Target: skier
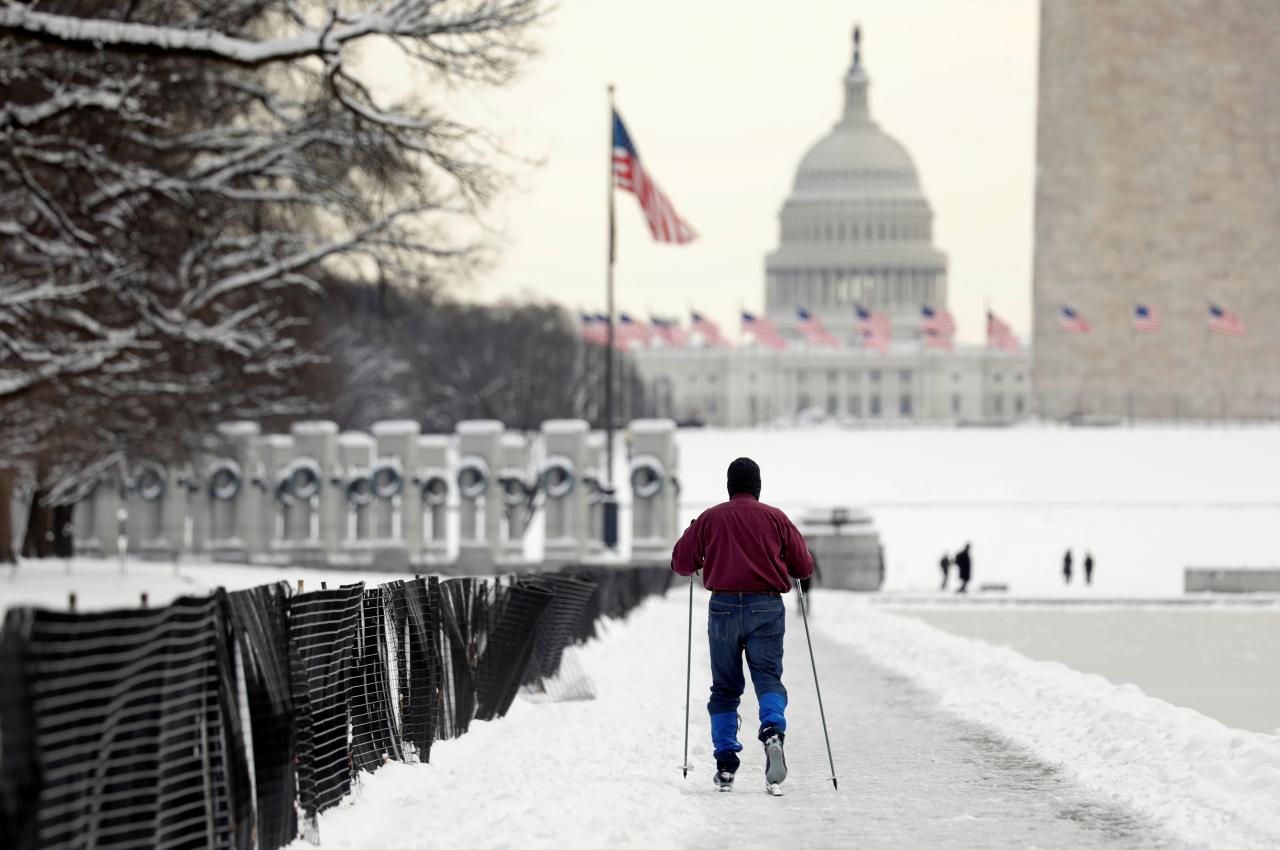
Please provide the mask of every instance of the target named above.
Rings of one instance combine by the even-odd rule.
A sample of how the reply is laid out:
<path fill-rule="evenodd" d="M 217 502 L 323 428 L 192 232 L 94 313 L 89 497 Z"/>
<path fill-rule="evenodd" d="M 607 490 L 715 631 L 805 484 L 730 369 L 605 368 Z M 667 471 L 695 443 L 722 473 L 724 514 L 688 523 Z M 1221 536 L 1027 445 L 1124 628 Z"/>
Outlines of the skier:
<path fill-rule="evenodd" d="M 950 567 L 951 563 L 948 555 L 944 553 L 939 564 L 942 575 L 941 585 L 940 589 L 945 590 L 948 584 Z"/>
<path fill-rule="evenodd" d="M 786 773 L 783 745 L 786 728 L 787 691 L 781 682 L 785 612 L 781 594 L 790 591 L 792 578 L 802 580 L 812 575 L 813 561 L 802 535 L 783 512 L 759 501 L 761 479 L 758 464 L 744 456 L 733 461 L 727 469 L 728 501 L 705 510 L 686 530 L 672 551 L 672 570 L 687 577 L 701 570 L 704 587 L 712 591 L 708 612 L 708 631 L 713 682 L 708 707 L 716 768 L 714 781 L 721 791 L 731 790 L 742 747 L 737 736 L 741 720 L 738 709 L 745 685 L 742 668 L 744 650 L 759 704 L 759 738 L 766 754 L 766 788 L 778 796 Z"/>
<path fill-rule="evenodd" d="M 1091 585 L 1092 575 L 1094 566 L 1094 562 L 1090 552 L 1086 552 L 1086 557 L 1084 563 L 1084 574 L 1086 585 Z"/>
<path fill-rule="evenodd" d="M 1067 548 L 1063 561 L 1063 571 L 1064 581 L 1066 585 L 1070 585 L 1072 576 L 1072 557 L 1071 550 Z"/>
<path fill-rule="evenodd" d="M 957 591 L 958 594 L 962 594 L 967 593 L 967 587 L 970 581 L 972 572 L 972 565 L 970 551 L 970 543 L 966 542 L 962 550 L 956 554 L 954 560 L 957 570 L 957 576 L 961 584 Z"/>

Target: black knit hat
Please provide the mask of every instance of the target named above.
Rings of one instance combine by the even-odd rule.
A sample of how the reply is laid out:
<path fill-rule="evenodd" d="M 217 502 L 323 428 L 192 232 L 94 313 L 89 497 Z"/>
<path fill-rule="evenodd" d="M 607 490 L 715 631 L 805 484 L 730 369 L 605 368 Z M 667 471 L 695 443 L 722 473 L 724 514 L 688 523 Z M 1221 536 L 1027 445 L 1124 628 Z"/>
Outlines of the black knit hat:
<path fill-rule="evenodd" d="M 751 458 L 741 457 L 736 459 L 729 465 L 727 473 L 727 489 L 730 496 L 741 493 L 748 493 L 758 499 L 761 491 L 761 476 L 759 467 Z"/>

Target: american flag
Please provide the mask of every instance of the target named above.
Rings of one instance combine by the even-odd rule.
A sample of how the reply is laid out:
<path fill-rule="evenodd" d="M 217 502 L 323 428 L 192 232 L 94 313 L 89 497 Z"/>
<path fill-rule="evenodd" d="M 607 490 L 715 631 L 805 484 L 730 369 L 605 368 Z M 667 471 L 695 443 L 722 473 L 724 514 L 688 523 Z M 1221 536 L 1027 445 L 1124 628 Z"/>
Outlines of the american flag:
<path fill-rule="evenodd" d="M 818 347 L 838 348 L 839 344 L 838 340 L 827 331 L 819 319 L 811 314 L 804 308 L 798 308 L 797 313 L 798 319 L 797 330 L 808 345 Z"/>
<path fill-rule="evenodd" d="M 950 351 L 954 350 L 953 338 L 955 333 L 955 324 L 952 316 L 948 310 L 936 310 L 926 305 L 921 308 L 922 320 L 922 329 L 925 346 Z"/>
<path fill-rule="evenodd" d="M 757 342 L 764 347 L 776 350 L 784 350 L 788 347 L 785 339 L 780 335 L 775 324 L 767 318 L 755 316 L 745 310 L 742 314 L 742 328 L 752 334 Z"/>
<path fill-rule="evenodd" d="M 652 338 L 653 334 L 651 330 L 645 322 L 641 320 L 633 319 L 628 313 L 620 313 L 616 334 L 619 338 L 642 347 L 646 347 Z"/>
<path fill-rule="evenodd" d="M 731 348 L 732 344 L 724 337 L 716 323 L 696 312 L 691 312 L 691 330 L 702 336 L 704 345 L 711 347 Z"/>
<path fill-rule="evenodd" d="M 886 353 L 889 347 L 891 336 L 891 322 L 887 315 L 874 311 L 868 310 L 860 305 L 856 308 L 856 325 L 862 339 L 864 347 Z"/>
<path fill-rule="evenodd" d="M 1065 305 L 1061 305 L 1059 317 L 1059 327 L 1066 333 L 1086 334 L 1091 331 L 1090 325 L 1076 313 L 1076 311 Z"/>
<path fill-rule="evenodd" d="M 668 347 L 683 348 L 687 346 L 688 340 L 686 332 L 678 326 L 675 320 L 651 316 L 650 323 L 656 336 Z"/>
<path fill-rule="evenodd" d="M 608 324 L 606 317 L 582 313 L 580 317 L 582 339 L 589 344 L 602 346 L 607 345 Z"/>
<path fill-rule="evenodd" d="M 1159 331 L 1161 326 L 1159 315 L 1155 308 L 1142 304 L 1136 304 L 1133 321 L 1133 331 L 1141 333 L 1154 333 Z"/>
<path fill-rule="evenodd" d="M 1245 328 L 1237 316 L 1212 304 L 1209 307 L 1208 329 L 1216 333 L 1234 336 L 1245 336 Z"/>
<path fill-rule="evenodd" d="M 614 185 L 636 195 L 645 214 L 653 238 L 659 242 L 683 244 L 693 241 L 698 235 L 677 213 L 667 196 L 648 175 L 641 163 L 639 155 L 616 109 L 613 113 L 613 137 L 612 146 Z"/>
<path fill-rule="evenodd" d="M 987 344 L 989 348 L 1013 352 L 1019 351 L 1020 346 L 1019 341 L 1008 324 L 1003 321 L 992 312 L 988 311 L 987 318 Z"/>
<path fill-rule="evenodd" d="M 921 311 L 922 315 L 922 329 L 927 333 L 932 333 L 946 337 L 954 336 L 956 328 L 951 312 L 944 310 L 937 310 L 928 306 L 923 306 Z"/>

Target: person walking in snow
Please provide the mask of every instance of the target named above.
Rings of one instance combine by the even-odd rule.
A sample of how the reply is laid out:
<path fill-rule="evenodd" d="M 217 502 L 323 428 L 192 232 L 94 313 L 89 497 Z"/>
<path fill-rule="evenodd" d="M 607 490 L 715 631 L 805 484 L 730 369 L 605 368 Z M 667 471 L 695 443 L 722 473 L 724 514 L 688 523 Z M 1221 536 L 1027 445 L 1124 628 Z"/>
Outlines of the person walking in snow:
<path fill-rule="evenodd" d="M 1086 585 L 1091 585 L 1094 563 L 1092 556 L 1090 552 L 1086 552 L 1086 557 L 1084 563 L 1084 576 Z"/>
<path fill-rule="evenodd" d="M 1068 547 L 1064 556 L 1063 565 L 1063 574 L 1065 584 L 1069 586 L 1072 578 L 1072 556 L 1071 551 Z"/>
<path fill-rule="evenodd" d="M 681 576 L 691 576 L 701 569 L 703 585 L 712 592 L 708 608 L 708 630 L 712 679 L 708 708 L 716 767 L 714 782 L 724 791 L 730 790 L 739 764 L 739 705 L 745 685 L 742 666 L 744 652 L 757 697 L 760 739 L 766 754 L 766 785 L 774 792 L 787 775 L 783 747 L 786 729 L 787 692 L 781 680 L 785 613 L 781 595 L 790 591 L 792 579 L 804 580 L 813 574 L 813 559 L 801 533 L 782 511 L 759 501 L 761 478 L 759 467 L 751 458 L 739 457 L 730 464 L 726 475 L 729 500 L 705 510 L 685 531 L 672 550 L 672 570 Z"/>
<path fill-rule="evenodd" d="M 940 561 L 940 568 L 942 575 L 940 590 L 945 590 L 948 584 L 951 561 L 948 555 L 945 552 Z"/>
<path fill-rule="evenodd" d="M 960 586 L 957 590 L 957 594 L 962 594 L 967 593 L 967 588 L 971 578 L 972 572 L 972 565 L 970 549 L 970 543 L 966 542 L 962 550 L 956 554 L 954 561 L 957 571 L 957 577 L 960 582 Z"/>

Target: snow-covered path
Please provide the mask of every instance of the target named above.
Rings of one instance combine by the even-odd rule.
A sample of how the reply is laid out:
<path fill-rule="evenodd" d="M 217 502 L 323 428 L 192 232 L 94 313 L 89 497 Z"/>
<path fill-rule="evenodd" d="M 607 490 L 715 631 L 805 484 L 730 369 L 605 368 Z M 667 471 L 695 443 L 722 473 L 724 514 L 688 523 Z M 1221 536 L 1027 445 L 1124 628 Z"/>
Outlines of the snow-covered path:
<path fill-rule="evenodd" d="M 652 601 L 582 652 L 582 663 L 596 681 L 599 699 L 589 702 L 535 705 L 521 699 L 502 722 L 476 724 L 465 738 L 437 745 L 430 765 L 390 765 L 365 779 L 360 798 L 321 816 L 322 846 L 346 848 L 492 847 L 713 846 L 739 845 L 777 847 L 801 842 L 807 847 L 1181 847 L 1139 817 L 1095 798 L 1026 753 L 941 708 L 936 697 L 815 628 L 814 637 L 841 786 L 831 790 L 801 622 L 794 616 L 789 624 L 786 680 L 791 693 L 787 796 L 772 800 L 762 791 L 762 756 L 747 736 L 756 707 L 750 694 L 744 700 L 744 763 L 735 793 L 722 795 L 712 787 L 705 696 L 709 682 L 705 632 L 705 593 L 696 595 L 691 760 L 697 768 L 686 781 L 679 773 L 687 596 L 680 588 L 663 600 Z M 825 609 L 820 595 L 814 620 L 837 614 L 838 605 Z"/>

